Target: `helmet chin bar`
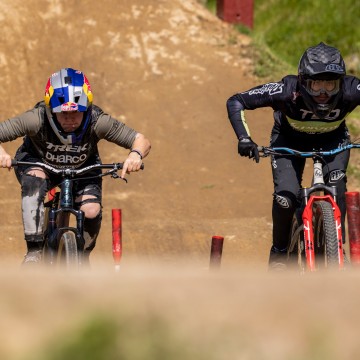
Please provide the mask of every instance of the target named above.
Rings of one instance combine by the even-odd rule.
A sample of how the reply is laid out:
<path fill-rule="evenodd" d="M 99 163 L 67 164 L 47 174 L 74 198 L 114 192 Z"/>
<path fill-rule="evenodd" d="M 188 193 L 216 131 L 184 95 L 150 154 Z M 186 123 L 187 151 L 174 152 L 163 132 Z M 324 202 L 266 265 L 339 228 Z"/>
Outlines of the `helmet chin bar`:
<path fill-rule="evenodd" d="M 51 127 L 55 134 L 63 145 L 72 145 L 74 141 L 75 136 L 74 133 L 66 133 L 60 130 L 58 127 L 54 118 L 55 115 L 51 112 L 50 108 L 46 107 L 46 113 Z"/>
<path fill-rule="evenodd" d="M 340 96 L 341 96 L 341 92 L 340 91 L 335 95 L 331 96 L 327 103 L 319 103 L 314 100 L 313 96 L 310 95 L 305 87 L 303 82 L 301 83 L 300 84 L 300 92 L 304 102 L 308 109 L 313 112 L 313 114 L 319 118 L 319 119 L 323 119 L 325 118 L 330 114 L 337 104 Z M 300 80 L 301 82 L 301 77 Z"/>
<path fill-rule="evenodd" d="M 52 113 L 49 107 L 46 107 L 46 112 L 48 120 L 52 129 L 62 144 L 67 145 L 72 145 L 81 140 L 87 129 L 90 121 L 91 107 L 88 111 L 83 113 L 83 119 L 79 131 L 67 133 L 63 131 L 55 118 L 56 115 Z"/>
<path fill-rule="evenodd" d="M 332 110 L 333 110 L 333 106 L 330 104 L 317 104 L 315 112 L 315 115 L 322 119 L 329 115 Z"/>

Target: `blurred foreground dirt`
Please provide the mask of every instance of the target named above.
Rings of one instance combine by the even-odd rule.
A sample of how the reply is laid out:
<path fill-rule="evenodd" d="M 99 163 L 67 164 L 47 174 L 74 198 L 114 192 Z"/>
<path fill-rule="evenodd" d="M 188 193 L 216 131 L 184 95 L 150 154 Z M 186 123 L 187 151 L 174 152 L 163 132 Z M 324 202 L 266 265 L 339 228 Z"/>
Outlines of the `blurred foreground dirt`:
<path fill-rule="evenodd" d="M 157 319 L 165 324 L 168 333 L 182 340 L 187 346 L 202 349 L 217 359 L 355 359 L 360 356 L 360 346 L 358 340 L 360 291 L 357 285 L 360 279 L 360 272 L 353 270 L 341 273 L 315 274 L 311 276 L 300 276 L 294 273 L 274 275 L 251 267 L 226 267 L 218 271 L 210 271 L 205 263 L 196 265 L 178 261 L 176 266 L 164 265 L 162 259 L 157 261 L 153 258 L 152 264 L 133 259 L 126 262 L 117 274 L 108 264 L 98 264 L 92 271 L 73 275 L 47 272 L 25 272 L 11 266 L 1 268 L 0 275 L 2 320 L 0 326 L 1 337 L 0 354 L 2 359 L 20 359 L 19 355 L 36 354 L 55 339 L 57 344 L 69 340 L 84 323 L 94 317 L 105 316 L 120 324 L 130 317 L 140 333 L 151 319 Z"/>

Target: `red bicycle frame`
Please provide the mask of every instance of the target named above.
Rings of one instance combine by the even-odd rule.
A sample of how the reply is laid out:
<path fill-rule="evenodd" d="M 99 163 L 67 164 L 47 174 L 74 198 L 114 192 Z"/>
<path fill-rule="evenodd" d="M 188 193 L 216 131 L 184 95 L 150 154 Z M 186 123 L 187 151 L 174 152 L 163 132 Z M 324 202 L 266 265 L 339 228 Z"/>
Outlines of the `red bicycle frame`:
<path fill-rule="evenodd" d="M 307 266 L 310 271 L 316 271 L 315 257 L 314 246 L 314 233 L 312 224 L 313 222 L 313 203 L 317 201 L 326 201 L 331 203 L 334 213 L 334 217 L 337 231 L 338 247 L 338 259 L 339 269 L 343 268 L 344 264 L 343 247 L 342 235 L 341 218 L 341 214 L 340 210 L 338 206 L 334 200 L 331 195 L 324 195 L 320 196 L 312 195 L 307 203 L 303 212 L 302 217 L 304 228 L 304 237 L 305 253 Z"/>
<path fill-rule="evenodd" d="M 337 194 L 337 189 L 335 185 L 329 186 L 325 184 L 323 173 L 323 166 L 326 162 L 325 157 L 335 155 L 354 148 L 360 148 L 360 143 L 343 144 L 336 148 L 324 151 L 320 149 L 311 151 L 302 151 L 285 147 L 259 147 L 258 149 L 263 157 L 270 156 L 295 156 L 301 158 L 313 158 L 313 179 L 310 187 L 300 187 L 301 193 L 301 207 L 296 210 L 303 209 L 301 215 L 303 219 L 299 219 L 299 213 L 295 212 L 291 230 L 291 242 L 288 251 L 288 256 L 292 256 L 297 252 L 299 266 L 301 271 L 305 270 L 303 264 L 305 262 L 307 271 L 316 271 L 315 255 L 317 257 L 316 249 L 320 244 L 316 244 L 314 240 L 313 217 L 314 217 L 313 210 L 315 204 L 319 202 L 326 202 L 326 206 L 319 204 L 320 211 L 326 207 L 326 212 L 330 211 L 330 205 L 333 212 L 334 218 L 326 221 L 335 221 L 326 227 L 331 233 L 331 244 L 326 248 L 325 261 L 325 266 L 329 265 L 329 261 L 333 265 L 337 264 L 340 270 L 344 268 L 346 259 L 344 254 L 341 218 L 341 212 L 336 202 Z M 303 234 L 304 250 L 306 261 L 303 260 L 303 250 L 301 233 Z M 296 250 L 294 250 L 295 245 L 298 245 Z M 337 246 L 337 252 L 334 251 Z M 328 237 L 325 232 L 324 236 Z"/>

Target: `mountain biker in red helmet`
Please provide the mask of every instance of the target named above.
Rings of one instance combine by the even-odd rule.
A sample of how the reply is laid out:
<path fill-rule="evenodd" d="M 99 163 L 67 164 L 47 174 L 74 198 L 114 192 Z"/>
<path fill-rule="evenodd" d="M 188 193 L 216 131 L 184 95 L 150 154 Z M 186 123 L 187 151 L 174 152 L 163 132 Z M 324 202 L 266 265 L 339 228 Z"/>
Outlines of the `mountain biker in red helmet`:
<path fill-rule="evenodd" d="M 274 124 L 272 129 L 270 145 L 278 147 L 288 147 L 303 151 L 310 151 L 317 149 L 328 150 L 350 141 L 348 130 L 344 118 L 360 104 L 360 80 L 353 76 L 347 76 L 344 61 L 338 49 L 327 45 L 322 42 L 317 45 L 308 48 L 300 58 L 297 76 L 291 75 L 285 76 L 281 81 L 264 84 L 234 95 L 227 100 L 227 107 L 229 119 L 238 139 L 238 155 L 252 158 L 259 163 L 259 154 L 257 145 L 250 136 L 250 132 L 244 114 L 245 110 L 252 110 L 262 107 L 271 107 L 274 111 Z M 269 269 L 277 269 L 286 267 L 286 256 L 288 237 L 292 217 L 295 209 L 299 202 L 299 191 L 306 159 L 284 156 L 275 156 L 271 162 L 274 188 L 272 211 L 273 225 L 273 243 L 270 251 L 269 262 Z M 345 238 L 345 229 L 344 222 L 346 210 L 345 196 L 347 179 L 346 172 L 350 153 L 346 151 L 328 159 L 323 169 L 327 185 L 336 185 L 338 192 L 338 202 L 342 215 L 343 240 Z"/>
<path fill-rule="evenodd" d="M 121 174 L 122 179 L 128 173 L 139 170 L 143 159 L 150 152 L 150 142 L 144 135 L 132 129 L 104 112 L 97 106 L 93 104 L 93 94 L 87 77 L 80 71 L 69 68 L 64 68 L 50 76 L 46 86 L 44 101 L 37 103 L 33 108 L 18 116 L 0 123 L 0 143 L 11 141 L 19 137 L 24 137 L 24 141 L 17 151 L 15 156 L 16 160 L 47 163 L 55 167 L 69 167 L 80 168 L 96 163 L 101 162 L 97 145 L 101 138 L 131 150 L 124 162 L 124 167 Z M 22 214 L 27 251 L 23 263 L 40 263 L 43 244 L 44 200 L 47 191 L 60 181 L 57 176 L 47 174 L 43 169 L 31 167 L 19 166 L 15 171 L 22 188 Z M 79 181 L 74 183 L 75 199 L 75 206 L 84 211 L 85 259 L 96 245 L 96 239 L 100 230 L 102 214 L 101 207 L 102 183 L 100 178 Z M 11 157 L 0 144 L 0 166 L 11 168 Z"/>

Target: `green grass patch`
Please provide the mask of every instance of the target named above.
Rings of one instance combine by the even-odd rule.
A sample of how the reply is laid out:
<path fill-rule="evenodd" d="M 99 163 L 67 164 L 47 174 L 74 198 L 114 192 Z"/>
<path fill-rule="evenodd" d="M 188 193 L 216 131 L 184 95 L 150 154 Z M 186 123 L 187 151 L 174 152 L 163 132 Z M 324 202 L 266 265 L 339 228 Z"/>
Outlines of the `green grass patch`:
<path fill-rule="evenodd" d="M 116 315 L 111 318 L 107 315 L 91 317 L 77 327 L 56 336 L 51 343 L 46 345 L 31 357 L 27 354 L 26 359 L 47 360 L 141 360 L 157 360 L 162 359 L 181 360 L 186 359 L 215 360 L 208 352 L 193 345 L 183 338 L 162 319 L 154 314 L 142 318 L 138 317 Z"/>
<path fill-rule="evenodd" d="M 354 24 L 357 24 L 360 14 L 360 3 L 352 0 L 344 0 L 341 2 L 334 0 L 316 0 L 318 1 L 306 0 L 301 1 L 293 0 L 255 0 L 254 25 L 254 34 L 255 38 L 261 38 L 263 43 L 273 51 L 280 58 L 293 66 L 296 66 L 302 53 L 310 46 L 315 45 L 322 41 L 332 46 L 339 48 L 345 58 L 358 54 L 360 49 L 360 39 L 359 35 L 360 31 Z"/>
<path fill-rule="evenodd" d="M 255 0 L 254 5 L 254 28 L 250 29 L 240 24 L 233 26 L 243 33 L 252 37 L 255 50 L 255 76 L 263 78 L 271 78 L 275 80 L 289 73 L 297 73 L 297 67 L 300 57 L 307 48 L 317 44 L 322 41 L 329 45 L 337 47 L 341 52 L 346 62 L 348 74 L 360 75 L 360 29 L 356 25 L 360 16 L 360 2 L 349 0 L 344 0 L 340 2 L 336 0 L 305 0 L 301 1 L 295 0 Z M 202 3 L 212 12 L 216 15 L 216 0 L 197 0 Z"/>

